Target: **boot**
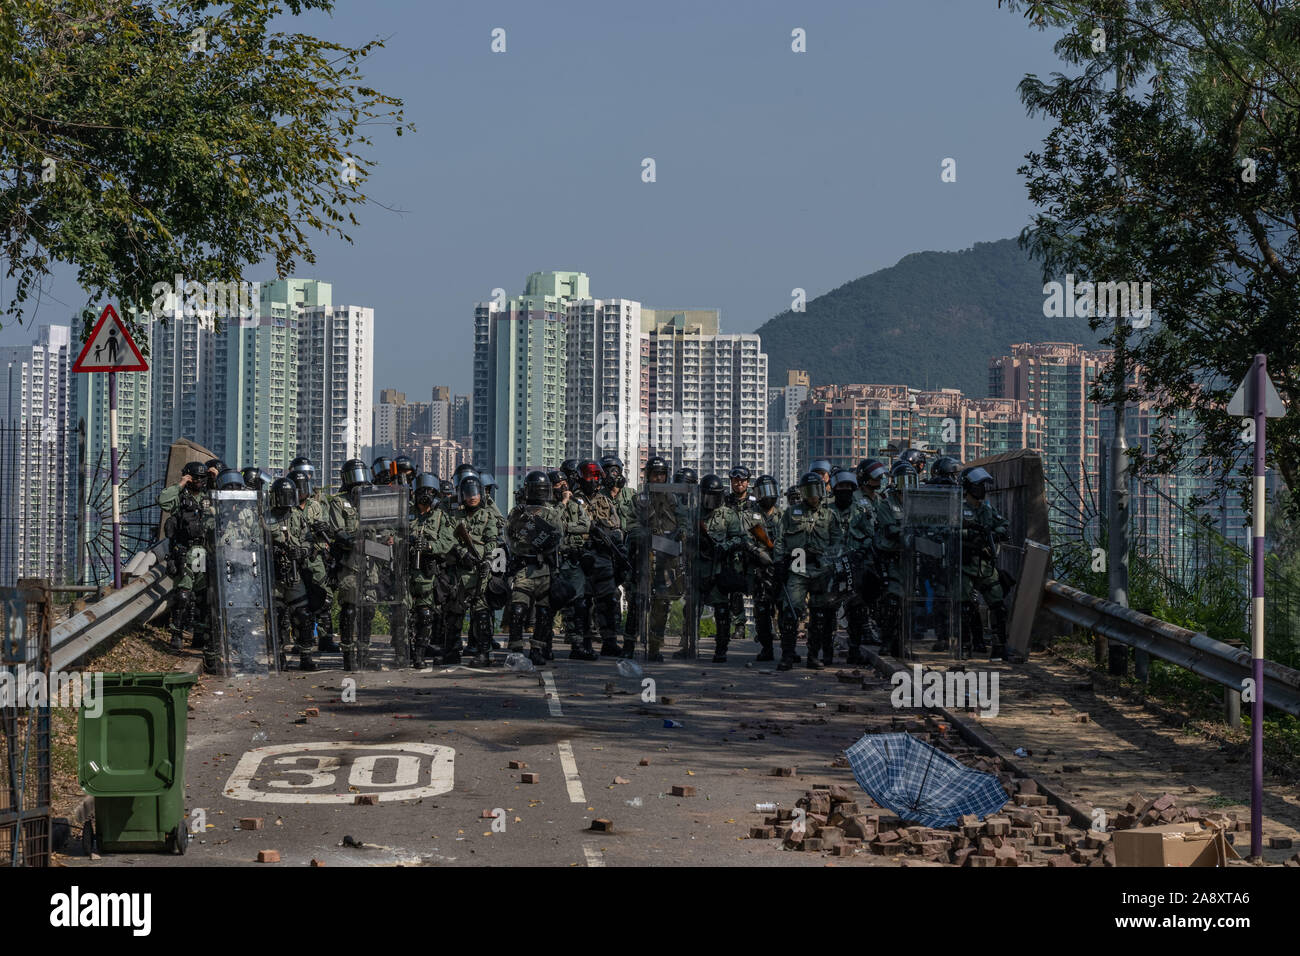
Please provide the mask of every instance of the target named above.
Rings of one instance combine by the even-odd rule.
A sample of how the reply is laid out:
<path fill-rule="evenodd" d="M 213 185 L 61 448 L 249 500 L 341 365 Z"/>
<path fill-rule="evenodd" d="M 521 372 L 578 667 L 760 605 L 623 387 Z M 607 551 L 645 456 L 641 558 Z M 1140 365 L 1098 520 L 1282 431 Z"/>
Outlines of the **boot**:
<path fill-rule="evenodd" d="M 797 621 L 791 613 L 783 612 L 780 622 L 780 629 L 782 657 L 777 667 L 777 671 L 788 671 L 792 669 L 798 658 L 795 652 L 797 637 Z"/>
<path fill-rule="evenodd" d="M 175 651 L 180 651 L 184 649 L 184 632 L 174 628 L 171 633 L 170 644 L 171 649 Z"/>
<path fill-rule="evenodd" d="M 319 669 L 317 664 L 313 659 L 309 651 L 304 650 L 300 652 L 299 656 L 300 660 L 300 670 L 305 671 L 315 671 Z"/>
<path fill-rule="evenodd" d="M 590 661 L 598 660 L 599 655 L 594 651 L 592 637 L 590 634 L 584 634 L 580 642 L 576 641 L 572 644 L 569 659 L 573 660 Z"/>
<path fill-rule="evenodd" d="M 864 665 L 868 663 L 867 659 L 863 653 L 859 643 L 851 643 L 846 659 L 846 664 L 851 666 L 856 665 Z"/>
<path fill-rule="evenodd" d="M 755 660 L 758 662 L 769 662 L 774 660 L 773 644 L 770 636 L 767 641 L 761 645 L 761 649 Z"/>
<path fill-rule="evenodd" d="M 731 627 L 731 617 L 729 609 L 723 607 L 715 608 L 714 616 L 716 633 L 715 638 L 715 652 L 712 659 L 713 663 L 726 663 L 726 652 L 729 642 Z"/>
<path fill-rule="evenodd" d="M 356 654 L 353 646 L 345 644 L 341 647 L 342 653 L 342 665 L 344 670 L 350 672 L 357 670 L 357 663 Z"/>
<path fill-rule="evenodd" d="M 622 651 L 616 637 L 612 633 L 607 636 L 602 635 L 602 644 L 599 653 L 599 657 L 619 657 Z"/>
<path fill-rule="evenodd" d="M 317 652 L 322 654 L 327 653 L 336 653 L 340 650 L 339 646 L 335 643 L 333 635 L 327 631 L 317 628 L 318 639 Z"/>

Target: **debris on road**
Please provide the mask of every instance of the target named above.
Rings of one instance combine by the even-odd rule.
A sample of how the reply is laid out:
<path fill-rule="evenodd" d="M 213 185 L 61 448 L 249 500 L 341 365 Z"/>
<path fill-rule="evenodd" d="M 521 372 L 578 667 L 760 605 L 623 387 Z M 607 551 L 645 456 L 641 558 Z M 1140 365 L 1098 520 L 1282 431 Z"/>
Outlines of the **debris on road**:
<path fill-rule="evenodd" d="M 279 852 L 275 850 L 259 850 L 257 857 L 257 862 L 262 863 L 279 863 L 281 859 Z"/>

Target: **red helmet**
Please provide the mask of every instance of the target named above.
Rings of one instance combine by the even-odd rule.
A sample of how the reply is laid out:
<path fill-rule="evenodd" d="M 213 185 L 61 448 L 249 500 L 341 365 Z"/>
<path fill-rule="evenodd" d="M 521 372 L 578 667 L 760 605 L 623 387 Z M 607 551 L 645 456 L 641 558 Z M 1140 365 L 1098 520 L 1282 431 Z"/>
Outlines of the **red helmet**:
<path fill-rule="evenodd" d="M 605 477 L 605 473 L 600 464 L 592 460 L 584 460 L 577 465 L 578 478 L 584 492 L 588 495 L 595 494 L 600 488 Z"/>

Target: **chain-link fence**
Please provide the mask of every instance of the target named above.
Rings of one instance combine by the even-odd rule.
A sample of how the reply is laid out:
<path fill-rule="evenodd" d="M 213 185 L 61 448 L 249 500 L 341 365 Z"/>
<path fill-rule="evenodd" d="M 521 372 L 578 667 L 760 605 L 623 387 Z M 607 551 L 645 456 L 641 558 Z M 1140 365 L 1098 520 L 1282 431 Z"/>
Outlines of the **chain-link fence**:
<path fill-rule="evenodd" d="M 34 681 L 43 681 L 50 673 L 51 598 L 47 580 L 22 579 L 15 588 L 0 588 L 0 864 L 12 866 L 48 866 L 51 852 L 51 769 L 50 756 L 51 712 L 48 692 L 37 695 L 28 692 Z"/>

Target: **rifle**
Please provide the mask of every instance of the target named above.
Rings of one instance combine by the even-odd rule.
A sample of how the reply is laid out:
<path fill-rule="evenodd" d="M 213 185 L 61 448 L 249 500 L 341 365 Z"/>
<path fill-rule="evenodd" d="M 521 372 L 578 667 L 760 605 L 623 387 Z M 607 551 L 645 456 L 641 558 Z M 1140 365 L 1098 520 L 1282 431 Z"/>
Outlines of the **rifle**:
<path fill-rule="evenodd" d="M 631 573 L 632 567 L 630 560 L 626 552 L 604 525 L 597 521 L 593 520 L 589 530 L 590 536 L 595 539 L 596 543 L 609 551 L 615 560 L 616 565 L 627 573 Z"/>
<path fill-rule="evenodd" d="M 460 521 L 454 529 L 454 535 L 466 551 L 476 564 L 482 564 L 484 560 L 481 552 L 473 539 L 472 535 L 464 521 Z"/>

